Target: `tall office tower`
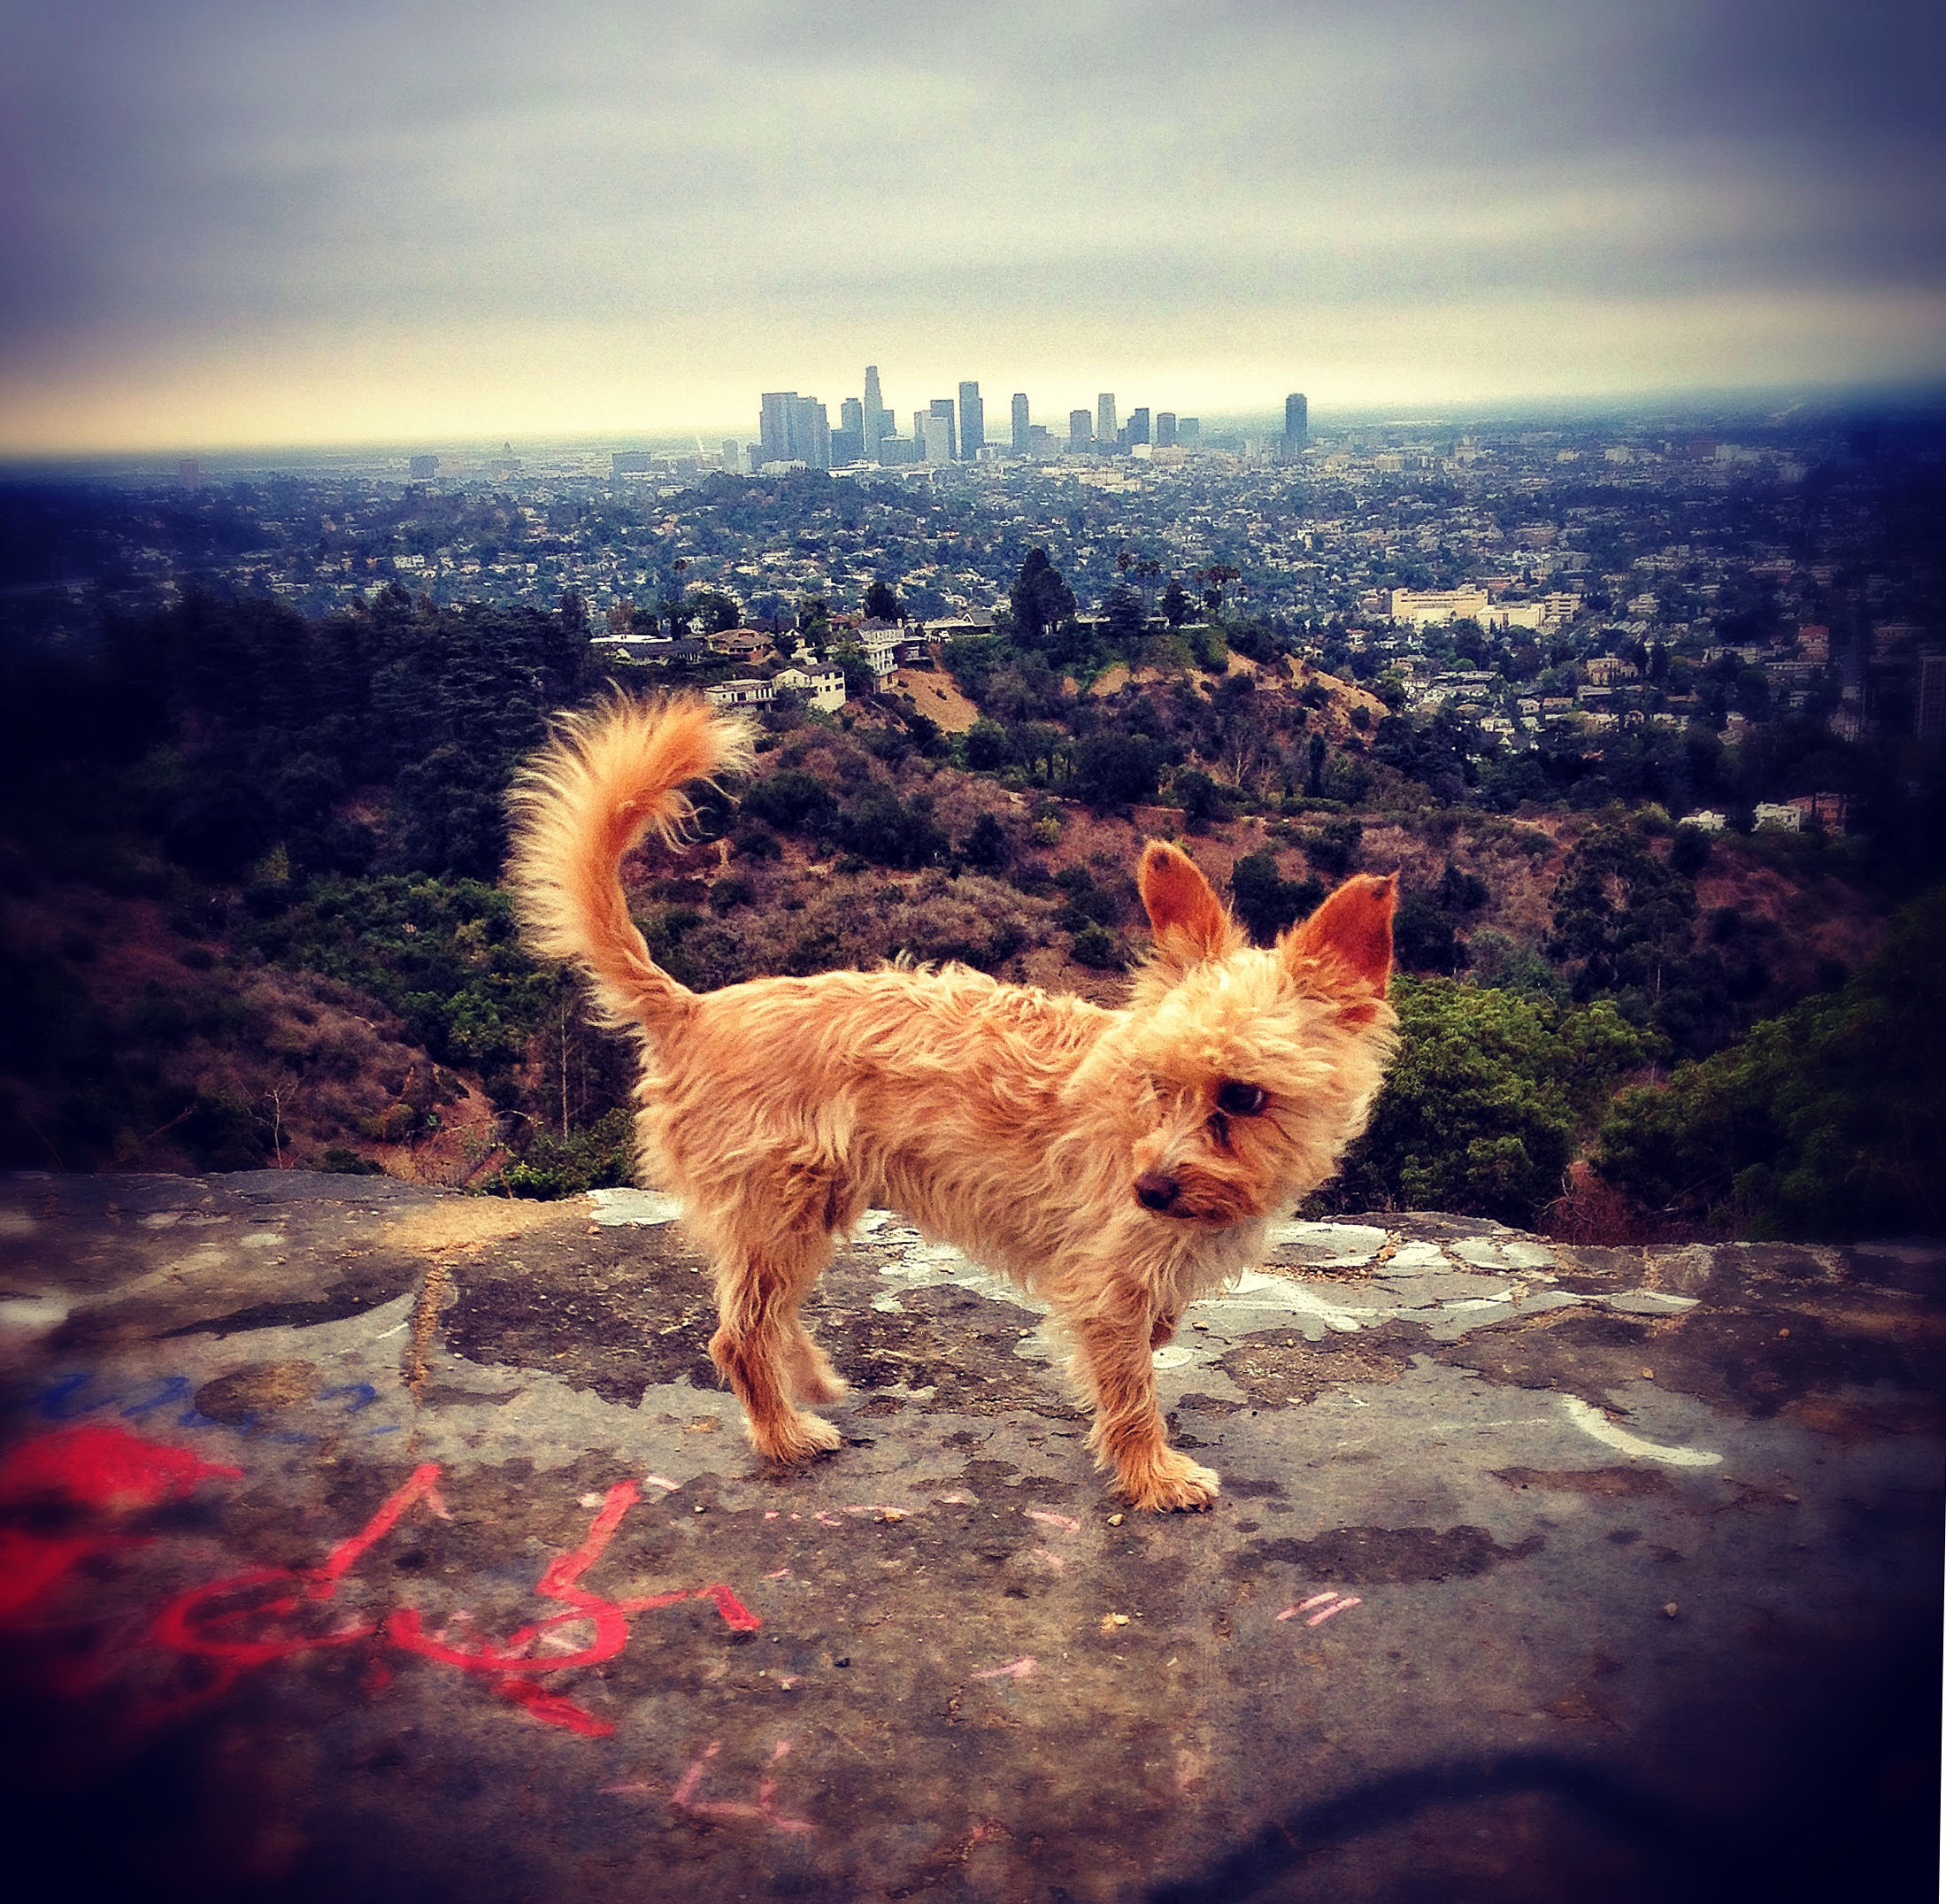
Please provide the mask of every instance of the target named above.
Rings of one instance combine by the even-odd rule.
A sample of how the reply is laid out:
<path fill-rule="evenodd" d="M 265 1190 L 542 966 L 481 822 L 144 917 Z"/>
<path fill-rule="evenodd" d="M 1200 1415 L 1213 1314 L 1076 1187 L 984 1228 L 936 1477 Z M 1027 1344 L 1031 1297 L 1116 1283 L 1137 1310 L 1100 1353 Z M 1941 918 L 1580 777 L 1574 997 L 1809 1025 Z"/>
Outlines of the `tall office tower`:
<path fill-rule="evenodd" d="M 1177 440 L 1177 418 L 1174 412 L 1160 412 L 1155 419 L 1155 446 L 1160 448 L 1175 447 Z"/>
<path fill-rule="evenodd" d="M 1186 447 L 1200 444 L 1200 418 L 1191 416 L 1182 416 L 1178 418 L 1176 425 L 1176 438 L 1179 444 Z"/>
<path fill-rule="evenodd" d="M 761 397 L 759 443 L 759 463 L 782 462 L 790 459 L 790 408 L 797 400 L 796 392 L 766 392 Z"/>
<path fill-rule="evenodd" d="M 1131 413 L 1128 428 L 1128 437 L 1131 444 L 1148 444 L 1150 440 L 1150 412 L 1146 406 L 1135 408 Z"/>
<path fill-rule="evenodd" d="M 979 452 L 985 443 L 983 403 L 977 381 L 962 381 L 958 387 L 958 454 L 961 459 L 971 461 L 978 459 Z"/>
<path fill-rule="evenodd" d="M 1024 453 L 1028 450 L 1031 438 L 1031 428 L 1028 396 L 1023 392 L 1016 392 L 1011 397 L 1011 446 L 1016 453 Z"/>
<path fill-rule="evenodd" d="M 740 469 L 742 460 L 736 438 L 722 439 L 720 449 L 721 466 L 724 470 L 735 473 Z"/>
<path fill-rule="evenodd" d="M 786 405 L 787 438 L 785 460 L 799 460 L 811 468 L 828 469 L 831 466 L 829 426 L 826 406 L 812 397 L 797 397 L 793 394 Z"/>
<path fill-rule="evenodd" d="M 955 405 L 952 398 L 932 399 L 929 411 L 927 435 L 927 459 L 932 461 L 953 461 L 957 456 L 955 436 Z"/>
<path fill-rule="evenodd" d="M 868 366 L 865 372 L 863 412 L 864 436 L 867 459 L 875 457 L 879 444 L 884 436 L 894 432 L 896 428 L 893 417 L 883 405 L 877 366 Z"/>
<path fill-rule="evenodd" d="M 1104 392 L 1098 395 L 1096 406 L 1096 436 L 1102 443 L 1111 446 L 1116 441 L 1118 433 L 1116 402 L 1113 393 Z"/>
<path fill-rule="evenodd" d="M 1069 412 L 1068 447 L 1072 450 L 1081 450 L 1089 446 L 1093 440 L 1093 420 L 1088 411 L 1083 407 Z"/>
<path fill-rule="evenodd" d="M 1308 440 L 1308 408 L 1306 397 L 1300 392 L 1287 396 L 1283 449 L 1288 455 L 1304 449 Z"/>
<path fill-rule="evenodd" d="M 843 429 L 858 431 L 862 437 L 865 413 L 863 405 L 858 399 L 848 397 L 841 402 L 841 426 Z"/>

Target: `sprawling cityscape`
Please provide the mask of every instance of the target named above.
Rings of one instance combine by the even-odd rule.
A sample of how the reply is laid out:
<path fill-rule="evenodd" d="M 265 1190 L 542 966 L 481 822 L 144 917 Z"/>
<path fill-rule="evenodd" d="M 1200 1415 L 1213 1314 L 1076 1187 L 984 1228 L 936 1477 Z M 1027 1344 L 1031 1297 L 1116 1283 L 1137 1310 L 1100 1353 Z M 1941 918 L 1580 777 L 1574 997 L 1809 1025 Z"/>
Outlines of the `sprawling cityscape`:
<path fill-rule="evenodd" d="M 1198 420 L 1100 397 L 1054 441 L 1017 394 L 1007 442 L 988 441 L 977 383 L 916 412 L 902 434 L 873 367 L 832 429 L 815 398 L 766 392 L 756 441 L 640 450 L 584 444 L 488 453 L 375 455 L 330 472 L 295 466 L 221 477 L 186 460 L 171 477 L 35 490 L 10 555 L 8 614 L 42 628 L 167 604 L 188 584 L 266 596 L 315 616 L 401 588 L 432 603 L 580 604 L 620 657 L 750 678 L 753 630 L 802 629 L 772 659 L 788 667 L 858 642 L 884 679 L 927 640 L 992 623 L 1031 548 L 1045 548 L 1088 621 L 1117 614 L 1160 626 L 1239 614 L 1367 681 L 1386 675 L 1409 707 L 1465 717 L 1472 744 L 1489 753 L 1706 717 L 1722 733 L 1813 709 L 1839 738 L 1940 737 L 1946 717 L 1946 655 L 1934 557 L 1922 528 L 1884 501 L 1936 469 L 1940 446 L 1919 425 L 1811 410 L 1459 422 L 1311 423 L 1304 395 L 1287 398 L 1282 425 L 1202 432 Z M 874 582 L 896 596 L 896 628 L 868 613 Z"/>

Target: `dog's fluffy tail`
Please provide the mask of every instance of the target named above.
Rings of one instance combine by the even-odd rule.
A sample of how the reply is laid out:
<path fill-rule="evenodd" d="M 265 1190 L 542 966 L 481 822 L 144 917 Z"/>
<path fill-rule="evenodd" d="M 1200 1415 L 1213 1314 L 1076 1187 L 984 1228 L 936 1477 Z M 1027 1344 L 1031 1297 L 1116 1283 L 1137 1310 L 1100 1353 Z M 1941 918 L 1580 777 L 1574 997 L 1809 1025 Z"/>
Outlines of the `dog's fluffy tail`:
<path fill-rule="evenodd" d="M 695 813 L 683 785 L 748 767 L 752 756 L 752 730 L 746 720 L 719 714 L 696 696 L 638 700 L 619 693 L 588 709 L 558 717 L 550 742 L 518 773 L 508 797 L 513 824 L 509 871 L 527 946 L 539 957 L 577 963 L 589 977 L 599 1016 L 611 1024 L 651 1030 L 694 996 L 655 965 L 627 908 L 619 877 L 620 862 L 651 828 L 673 844 Z"/>

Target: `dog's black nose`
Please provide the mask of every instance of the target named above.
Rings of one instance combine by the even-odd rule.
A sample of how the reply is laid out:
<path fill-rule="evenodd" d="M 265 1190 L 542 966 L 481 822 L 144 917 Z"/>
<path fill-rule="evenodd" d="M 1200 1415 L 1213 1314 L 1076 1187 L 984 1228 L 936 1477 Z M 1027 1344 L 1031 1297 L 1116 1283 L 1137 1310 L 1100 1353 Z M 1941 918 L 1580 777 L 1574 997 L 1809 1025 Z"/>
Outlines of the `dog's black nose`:
<path fill-rule="evenodd" d="M 1175 1179 L 1163 1173 L 1151 1171 L 1144 1173 L 1135 1180 L 1135 1190 L 1137 1199 L 1146 1208 L 1158 1212 L 1167 1211 L 1180 1196 L 1181 1186 Z"/>

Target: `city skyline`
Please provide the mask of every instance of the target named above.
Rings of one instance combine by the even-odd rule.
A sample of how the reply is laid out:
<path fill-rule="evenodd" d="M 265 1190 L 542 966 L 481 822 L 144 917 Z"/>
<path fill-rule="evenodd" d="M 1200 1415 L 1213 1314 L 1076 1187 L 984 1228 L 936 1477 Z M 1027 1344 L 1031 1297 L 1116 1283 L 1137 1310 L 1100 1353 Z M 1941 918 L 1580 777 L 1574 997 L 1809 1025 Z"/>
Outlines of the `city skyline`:
<path fill-rule="evenodd" d="M 544 20 L 496 0 L 398 10 L 191 0 L 168 12 L 112 5 L 110 22 L 16 8 L 0 31 L 15 166 L 0 219 L 10 272 L 0 309 L 0 453 L 721 429 L 758 389 L 848 389 L 872 351 L 928 403 L 977 371 L 989 405 L 1027 389 L 1050 423 L 1104 387 L 1166 390 L 1177 412 L 1209 417 L 1274 406 L 1293 362 L 1319 409 L 1581 403 L 1787 386 L 1826 390 L 1946 375 L 1946 119 L 1931 78 L 1946 58 L 1946 23 L 1911 0 L 1779 9 L 1741 0 L 1419 4 L 1409 22 L 1235 4 L 939 10 L 750 2 L 735 9 L 575 0 Z"/>

